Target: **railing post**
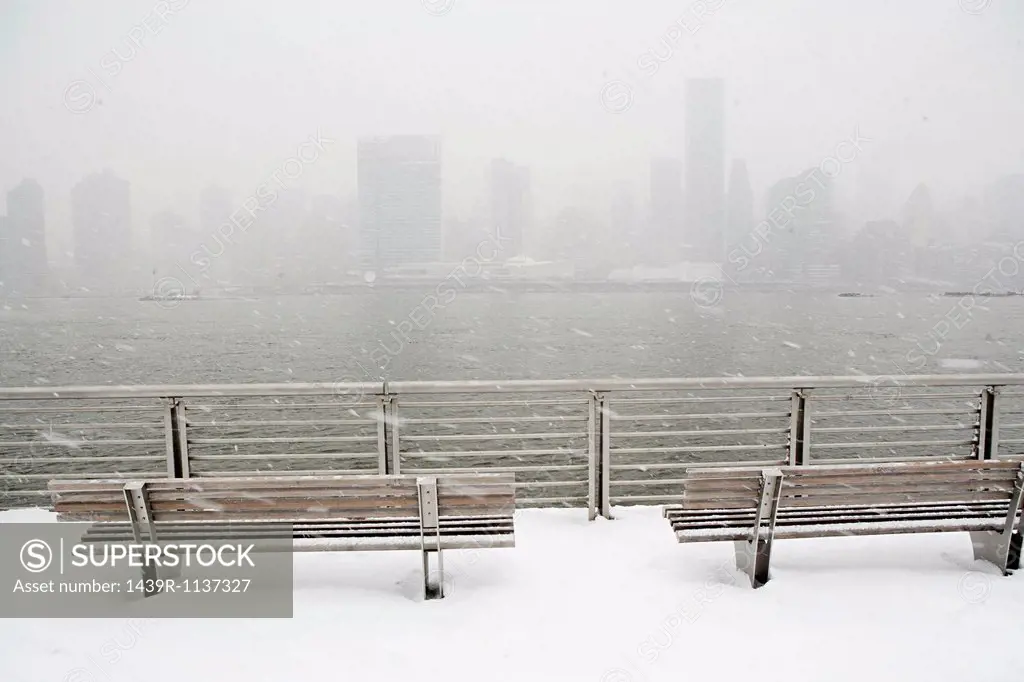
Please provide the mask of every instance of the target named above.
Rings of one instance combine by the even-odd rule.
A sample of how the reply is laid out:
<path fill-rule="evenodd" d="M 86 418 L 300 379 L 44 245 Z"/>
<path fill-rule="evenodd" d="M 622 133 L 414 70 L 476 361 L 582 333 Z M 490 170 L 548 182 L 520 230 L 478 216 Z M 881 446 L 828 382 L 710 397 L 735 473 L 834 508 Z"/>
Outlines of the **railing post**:
<path fill-rule="evenodd" d="M 401 467 L 400 456 L 399 427 L 399 401 L 398 396 L 389 396 L 386 422 L 387 421 L 390 437 L 390 446 L 389 450 L 390 464 L 389 468 L 391 473 L 396 475 L 400 474 Z"/>
<path fill-rule="evenodd" d="M 603 392 L 596 391 L 591 393 L 589 400 L 588 439 L 589 450 L 588 493 L 588 518 L 593 521 L 598 514 L 611 520 L 610 503 L 610 454 L 609 450 L 610 436 L 610 420 L 607 415 L 607 398 Z"/>
<path fill-rule="evenodd" d="M 378 475 L 385 475 L 394 473 L 391 469 L 390 446 L 390 437 L 388 424 L 391 410 L 391 399 L 386 392 L 376 395 L 377 409 L 376 417 L 377 427 L 378 471 Z"/>
<path fill-rule="evenodd" d="M 167 473 L 169 478 L 190 478 L 190 471 L 188 455 L 187 430 L 184 401 L 179 398 L 167 398 L 164 415 L 164 426 L 167 460 Z"/>
<path fill-rule="evenodd" d="M 598 398 L 596 393 L 590 393 L 588 404 L 588 520 L 593 521 L 597 517 L 599 507 L 598 492 L 600 484 L 600 462 L 599 439 L 600 435 Z"/>
<path fill-rule="evenodd" d="M 791 403 L 791 419 L 789 439 L 789 465 L 794 466 L 801 466 L 809 462 L 809 421 L 806 408 L 807 398 L 807 389 L 793 389 Z"/>
<path fill-rule="evenodd" d="M 600 493 L 600 514 L 607 519 L 612 519 L 610 495 L 611 460 L 610 447 L 610 441 L 611 419 L 609 413 L 609 400 L 603 392 L 598 392 L 597 397 L 600 432 L 599 447 L 600 465 L 599 469 Z"/>
<path fill-rule="evenodd" d="M 981 392 L 981 399 L 978 425 L 977 430 L 977 459 L 982 460 L 998 459 L 998 409 L 997 400 L 999 386 L 987 386 Z"/>

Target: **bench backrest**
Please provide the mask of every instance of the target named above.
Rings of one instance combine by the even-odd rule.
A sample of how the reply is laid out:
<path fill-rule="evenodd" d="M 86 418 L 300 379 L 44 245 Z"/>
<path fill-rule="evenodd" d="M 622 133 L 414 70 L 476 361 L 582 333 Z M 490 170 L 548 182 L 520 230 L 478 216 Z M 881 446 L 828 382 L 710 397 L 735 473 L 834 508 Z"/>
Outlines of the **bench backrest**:
<path fill-rule="evenodd" d="M 287 521 L 339 519 L 419 518 L 418 478 L 414 476 L 262 476 L 254 477 L 146 480 L 146 493 L 154 522 L 250 520 Z M 436 476 L 439 517 L 512 516 L 515 506 L 514 473 Z M 124 491 L 126 481 L 56 480 L 49 483 L 59 521 L 124 522 L 129 520 Z"/>
<path fill-rule="evenodd" d="M 788 467 L 778 467 L 782 475 L 779 508 L 802 507 L 962 502 L 1009 502 L 1022 469 L 1022 462 L 1004 461 L 969 461 Z M 695 468 L 687 471 L 681 505 L 686 509 L 752 509 L 758 505 L 763 468 L 743 468 L 729 469 Z"/>

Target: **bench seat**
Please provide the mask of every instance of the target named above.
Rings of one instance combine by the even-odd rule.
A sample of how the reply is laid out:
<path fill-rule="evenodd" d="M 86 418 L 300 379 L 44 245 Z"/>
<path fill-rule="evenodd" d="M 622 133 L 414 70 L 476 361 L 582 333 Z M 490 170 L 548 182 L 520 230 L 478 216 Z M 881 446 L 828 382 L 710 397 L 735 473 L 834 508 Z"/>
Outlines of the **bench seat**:
<path fill-rule="evenodd" d="M 970 532 L 976 558 L 990 560 L 1006 574 L 1019 566 L 1021 538 L 1019 529 L 1024 485 L 1024 463 L 1009 461 L 973 461 L 843 465 L 812 467 L 693 469 L 685 473 L 682 503 L 663 508 L 678 542 L 734 541 L 738 567 L 750 574 L 754 588 L 767 582 L 771 540 L 805 538 L 941 532 Z"/>
<path fill-rule="evenodd" d="M 262 476 L 134 481 L 112 480 L 53 480 L 49 486 L 59 521 L 91 522 L 81 542 L 108 544 L 147 542 L 172 543 L 188 540 L 253 540 L 279 538 L 283 524 L 290 526 L 293 551 L 355 551 L 418 550 L 422 551 L 425 596 L 443 596 L 443 549 L 514 547 L 515 474 L 492 474 L 462 474 L 433 477 L 395 476 Z M 437 582 L 430 584 L 429 555 L 437 554 Z"/>

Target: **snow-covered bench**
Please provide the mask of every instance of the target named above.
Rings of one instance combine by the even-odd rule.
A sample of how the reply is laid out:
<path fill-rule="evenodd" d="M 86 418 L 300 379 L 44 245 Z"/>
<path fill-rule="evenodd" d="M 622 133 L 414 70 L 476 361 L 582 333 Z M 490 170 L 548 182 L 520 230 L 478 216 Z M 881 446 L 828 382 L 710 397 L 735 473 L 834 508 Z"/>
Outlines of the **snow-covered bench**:
<path fill-rule="evenodd" d="M 1021 541 L 1020 516 L 1024 491 L 1024 463 L 1009 461 L 969 461 L 786 467 L 775 468 L 689 469 L 684 479 L 682 503 L 663 507 L 679 542 L 734 541 L 737 568 L 749 574 L 753 588 L 768 582 L 772 539 L 809 538 L 836 536 L 969 531 L 975 558 L 992 562 L 1006 574 L 1020 566 Z"/>
<path fill-rule="evenodd" d="M 178 542 L 200 533 L 208 540 L 211 533 L 224 532 L 225 522 L 237 521 L 292 524 L 295 551 L 361 551 L 417 549 L 422 552 L 425 597 L 443 597 L 443 549 L 514 547 L 515 474 L 463 474 L 422 478 L 411 476 L 275 476 L 150 480 L 141 482 L 82 480 L 53 480 L 49 485 L 59 521 L 94 521 L 82 542 L 122 543 L 151 541 Z M 245 533 L 259 534 L 258 525 L 247 531 L 234 524 L 230 531 L 230 539 L 246 539 Z M 430 581 L 429 553 L 437 553 L 436 581 Z"/>

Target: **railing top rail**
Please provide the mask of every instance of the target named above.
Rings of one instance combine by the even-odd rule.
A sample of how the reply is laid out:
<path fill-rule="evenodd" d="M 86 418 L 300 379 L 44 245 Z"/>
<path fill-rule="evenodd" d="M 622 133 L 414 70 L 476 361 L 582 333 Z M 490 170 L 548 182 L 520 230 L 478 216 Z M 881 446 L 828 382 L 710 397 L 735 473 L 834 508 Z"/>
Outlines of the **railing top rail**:
<path fill-rule="evenodd" d="M 385 393 L 406 395 L 448 393 L 504 393 L 594 391 L 647 391 L 666 390 L 747 389 L 878 388 L 1024 385 L 1024 374 L 948 374 L 944 375 L 891 375 L 667 378 L 653 379 L 604 379 L 429 381 L 244 384 L 146 385 L 44 387 L 0 387 L 0 400 L 119 399 L 142 398 L 316 396 L 331 395 L 368 398 Z"/>

